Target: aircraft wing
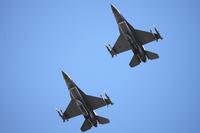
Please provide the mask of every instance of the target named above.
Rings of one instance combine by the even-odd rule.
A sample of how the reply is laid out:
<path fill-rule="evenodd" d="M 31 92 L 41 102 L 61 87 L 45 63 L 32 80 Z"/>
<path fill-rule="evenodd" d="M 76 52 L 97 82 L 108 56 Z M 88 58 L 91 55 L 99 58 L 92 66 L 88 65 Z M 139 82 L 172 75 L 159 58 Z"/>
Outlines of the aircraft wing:
<path fill-rule="evenodd" d="M 69 119 L 73 117 L 77 116 L 81 114 L 81 112 L 76 105 L 75 101 L 73 100 L 71 100 L 68 106 L 63 115 L 65 119 Z"/>
<path fill-rule="evenodd" d="M 141 45 L 144 45 L 155 40 L 157 40 L 155 36 L 158 36 L 159 38 L 159 35 L 154 33 L 144 31 L 136 29 L 134 29 L 132 25 L 127 21 L 126 21 L 128 25 L 131 30 L 131 31 L 135 33 L 138 40 L 139 41 L 143 44 Z"/>
<path fill-rule="evenodd" d="M 135 33 L 137 37 L 139 40 L 137 41 L 140 41 L 143 45 L 153 41 L 156 40 L 155 36 L 153 35 L 154 33 L 144 31 L 135 29 Z"/>
<path fill-rule="evenodd" d="M 115 54 L 117 54 L 127 51 L 131 49 L 128 43 L 128 40 L 127 42 L 121 33 L 117 40 L 115 44 L 112 49 L 113 50 Z"/>
<path fill-rule="evenodd" d="M 109 100 L 98 97 L 87 95 L 86 94 L 86 98 L 89 104 L 91 109 L 94 110 L 100 108 L 104 106 L 107 106 L 108 104 L 112 104 L 111 103 Z M 103 101 L 106 100 L 108 101 Z"/>

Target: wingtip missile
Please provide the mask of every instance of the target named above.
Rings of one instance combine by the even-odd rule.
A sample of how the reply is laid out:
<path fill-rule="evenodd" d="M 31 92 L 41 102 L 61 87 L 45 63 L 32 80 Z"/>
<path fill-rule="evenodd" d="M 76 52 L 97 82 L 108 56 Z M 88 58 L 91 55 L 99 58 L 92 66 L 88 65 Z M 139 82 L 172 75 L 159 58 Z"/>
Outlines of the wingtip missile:
<path fill-rule="evenodd" d="M 113 58 L 115 54 L 114 53 L 112 50 L 111 45 L 110 47 L 110 43 L 108 46 L 105 45 L 106 48 L 111 55 Z"/>
<path fill-rule="evenodd" d="M 112 53 L 109 47 L 105 45 L 106 48 L 111 55 L 113 57 Z"/>
<path fill-rule="evenodd" d="M 114 104 L 110 98 L 105 92 L 103 97 L 101 94 L 100 96 L 103 100 L 107 106 L 107 108 L 109 104 L 113 105 Z"/>
<path fill-rule="evenodd" d="M 156 27 L 154 27 L 155 32 L 156 30 L 157 35 L 157 39 L 159 39 L 163 40 L 163 38 L 160 34 Z"/>
<path fill-rule="evenodd" d="M 64 123 L 65 122 L 65 118 L 64 118 L 62 110 L 60 110 L 60 111 L 56 109 L 57 112 L 62 119 Z"/>
<path fill-rule="evenodd" d="M 114 104 L 110 98 L 107 94 L 106 92 L 105 95 L 105 96 L 107 100 L 108 100 L 111 105 L 113 105 Z"/>

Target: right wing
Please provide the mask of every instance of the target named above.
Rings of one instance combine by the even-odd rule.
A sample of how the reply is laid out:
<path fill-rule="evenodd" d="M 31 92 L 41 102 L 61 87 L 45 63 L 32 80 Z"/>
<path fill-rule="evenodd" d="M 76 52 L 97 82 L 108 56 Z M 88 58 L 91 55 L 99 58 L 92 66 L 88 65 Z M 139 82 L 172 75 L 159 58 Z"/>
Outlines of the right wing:
<path fill-rule="evenodd" d="M 128 25 L 131 30 L 131 31 L 135 33 L 138 39 L 138 42 L 139 40 L 142 44 L 143 45 L 158 39 L 163 37 L 161 37 L 161 36 L 155 33 L 153 33 L 145 31 L 140 30 L 133 28 L 133 26 L 127 21 L 126 21 Z"/>
<path fill-rule="evenodd" d="M 140 30 L 135 29 L 135 33 L 137 37 L 138 39 L 139 37 L 139 40 L 143 45 L 156 40 L 156 37 L 154 36 L 159 36 L 157 34 L 153 33 Z"/>
<path fill-rule="evenodd" d="M 100 108 L 109 104 L 113 104 L 112 103 L 109 99 L 105 99 L 98 97 L 87 95 L 86 94 L 86 98 L 89 103 L 91 109 L 94 110 Z"/>
<path fill-rule="evenodd" d="M 127 39 L 126 41 L 123 35 L 121 33 L 117 40 L 115 44 L 112 49 L 113 50 L 115 54 L 117 54 L 127 51 L 131 49 L 129 44 L 128 43 Z"/>
<path fill-rule="evenodd" d="M 75 101 L 73 100 L 71 100 L 67 108 L 63 114 L 64 118 L 68 120 L 69 119 L 73 117 L 77 116 L 81 114 L 81 112 L 76 105 Z"/>

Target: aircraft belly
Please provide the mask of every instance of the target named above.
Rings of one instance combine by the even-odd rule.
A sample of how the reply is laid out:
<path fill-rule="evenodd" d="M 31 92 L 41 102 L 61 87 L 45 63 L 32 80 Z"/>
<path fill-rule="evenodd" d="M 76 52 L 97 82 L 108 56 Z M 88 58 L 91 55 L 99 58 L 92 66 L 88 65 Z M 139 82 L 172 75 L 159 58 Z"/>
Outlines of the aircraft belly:
<path fill-rule="evenodd" d="M 84 116 L 87 116 L 88 114 L 88 113 L 84 106 L 82 105 L 81 104 L 80 109 L 81 111 Z"/>
<path fill-rule="evenodd" d="M 124 22 L 119 23 L 119 25 L 121 32 L 126 40 L 128 41 L 134 52 L 135 51 L 137 50 L 137 45 L 136 47 L 137 42 L 135 38 L 132 34 L 132 32 L 126 22 L 127 21 L 122 21 Z"/>
<path fill-rule="evenodd" d="M 73 98 L 74 99 L 81 99 L 82 97 L 80 93 L 76 87 L 74 87 L 70 89 L 70 94 Z"/>
<path fill-rule="evenodd" d="M 123 21 L 119 23 L 120 30 L 125 34 L 126 33 L 130 33 L 130 28 L 129 30 L 128 26 L 125 21 Z"/>
<path fill-rule="evenodd" d="M 86 108 L 82 102 L 78 100 L 76 100 L 76 105 L 77 105 L 79 109 L 82 113 L 84 116 L 88 116 L 88 112 Z"/>

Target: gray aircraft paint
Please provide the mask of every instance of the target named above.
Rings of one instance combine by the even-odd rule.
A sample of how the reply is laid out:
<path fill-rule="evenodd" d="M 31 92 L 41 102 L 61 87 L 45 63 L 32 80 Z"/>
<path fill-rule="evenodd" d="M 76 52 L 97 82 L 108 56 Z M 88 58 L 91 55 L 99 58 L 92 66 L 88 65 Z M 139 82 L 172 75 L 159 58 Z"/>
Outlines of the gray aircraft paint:
<path fill-rule="evenodd" d="M 81 128 L 82 131 L 86 131 L 92 127 L 92 126 L 97 127 L 98 123 L 100 124 L 104 124 L 109 123 L 109 120 L 106 118 L 101 117 L 96 115 L 97 114 L 93 111 L 96 109 L 110 104 L 112 105 L 113 104 L 109 97 L 108 97 L 106 93 L 105 96 L 107 98 L 100 98 L 92 96 L 87 95 L 82 91 L 80 89 L 69 76 L 62 71 L 62 74 L 67 86 L 68 86 L 69 94 L 70 92 L 71 101 L 68 107 L 65 112 L 62 112 L 62 110 L 58 111 L 57 109 L 57 111 L 59 115 L 63 120 L 64 123 L 66 119 L 67 121 L 71 118 L 82 114 L 84 116 L 85 120 Z"/>
<path fill-rule="evenodd" d="M 120 47 L 115 47 L 114 45 L 113 49 L 109 44 L 110 47 L 106 46 L 107 50 L 111 53 L 112 57 L 120 53 L 131 49 L 134 54 L 134 56 L 131 61 L 129 65 L 132 67 L 136 66 L 136 65 L 140 64 L 141 61 L 146 62 L 147 58 L 150 59 L 154 59 L 158 58 L 158 55 L 155 53 L 147 51 L 144 49 L 143 45 L 148 42 L 142 41 L 146 39 L 147 40 L 150 42 L 154 40 L 162 39 L 157 29 L 155 28 L 156 33 L 141 31 L 133 28 L 126 20 L 117 9 L 118 8 L 114 7 L 111 3 L 111 8 L 115 17 L 116 21 L 118 25 L 121 38 L 119 37 L 115 45 L 120 45 Z M 121 44 L 117 44 L 118 41 L 121 42 L 119 41 L 123 42 L 123 37 L 126 42 L 125 43 L 129 46 L 126 46 L 125 50 L 122 50 L 124 46 Z M 119 53 L 118 51 L 119 48 Z M 127 48 L 128 47 L 130 48 Z"/>

